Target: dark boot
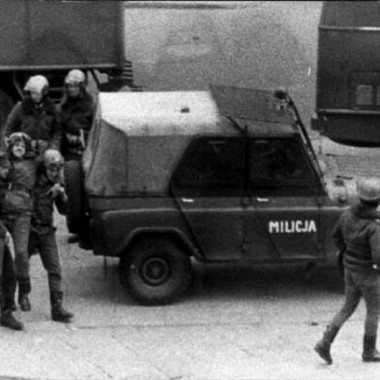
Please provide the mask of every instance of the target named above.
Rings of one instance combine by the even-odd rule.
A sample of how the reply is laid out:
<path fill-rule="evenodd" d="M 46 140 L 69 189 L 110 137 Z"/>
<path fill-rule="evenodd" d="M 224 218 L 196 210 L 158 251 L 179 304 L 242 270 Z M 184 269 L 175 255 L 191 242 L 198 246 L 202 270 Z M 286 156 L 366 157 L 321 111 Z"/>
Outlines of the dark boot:
<path fill-rule="evenodd" d="M 319 341 L 314 348 L 314 349 L 319 355 L 322 359 L 326 361 L 326 363 L 330 365 L 333 362 L 330 351 L 331 345 L 337 334 L 339 330 L 340 329 L 336 326 L 332 325 L 333 326 L 327 326 L 327 327 L 324 333 L 322 340 Z"/>
<path fill-rule="evenodd" d="M 63 293 L 61 292 L 52 292 L 50 296 L 51 302 L 51 316 L 53 321 L 62 322 L 70 322 L 71 318 L 73 318 L 74 314 L 64 309 L 62 305 Z"/>
<path fill-rule="evenodd" d="M 22 311 L 27 312 L 31 310 L 31 305 L 29 300 L 28 295 L 31 291 L 31 284 L 29 279 L 24 279 L 20 281 L 19 282 L 19 287 L 18 302 Z"/>
<path fill-rule="evenodd" d="M 376 341 L 377 337 L 375 336 L 364 335 L 363 342 L 363 351 L 362 358 L 364 362 L 380 362 L 380 354 L 376 348 Z"/>
<path fill-rule="evenodd" d="M 31 310 L 31 305 L 29 300 L 28 295 L 24 294 L 19 294 L 18 300 L 19 306 L 20 304 L 20 309 L 25 312 L 27 312 Z"/>
<path fill-rule="evenodd" d="M 2 308 L 1 312 L 0 321 L 1 326 L 7 327 L 11 329 L 19 331 L 23 330 L 23 324 L 16 319 L 13 315 L 11 309 L 7 308 Z"/>

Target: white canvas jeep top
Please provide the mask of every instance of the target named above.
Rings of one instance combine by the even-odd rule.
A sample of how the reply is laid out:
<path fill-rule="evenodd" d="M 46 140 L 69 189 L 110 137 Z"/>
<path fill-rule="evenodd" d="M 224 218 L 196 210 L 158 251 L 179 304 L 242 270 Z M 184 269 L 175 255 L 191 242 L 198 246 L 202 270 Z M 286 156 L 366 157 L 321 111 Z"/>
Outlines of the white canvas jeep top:
<path fill-rule="evenodd" d="M 164 192 L 168 185 L 168 181 L 184 150 L 196 135 L 211 135 L 232 136 L 241 134 L 238 127 L 226 117 L 231 116 L 243 122 L 240 127 L 247 127 L 250 133 L 267 135 L 296 133 L 293 119 L 288 110 L 274 109 L 270 99 L 273 93 L 249 89 L 251 97 L 249 104 L 244 104 L 238 97 L 243 90 L 246 103 L 248 89 L 228 89 L 229 98 L 225 96 L 224 86 L 218 95 L 215 91 L 138 92 L 110 93 L 100 93 L 98 103 L 97 112 L 83 160 L 85 175 L 85 187 L 89 194 L 103 196 L 122 196 L 135 193 L 146 193 L 159 194 Z M 225 113 L 221 108 L 228 109 Z"/>

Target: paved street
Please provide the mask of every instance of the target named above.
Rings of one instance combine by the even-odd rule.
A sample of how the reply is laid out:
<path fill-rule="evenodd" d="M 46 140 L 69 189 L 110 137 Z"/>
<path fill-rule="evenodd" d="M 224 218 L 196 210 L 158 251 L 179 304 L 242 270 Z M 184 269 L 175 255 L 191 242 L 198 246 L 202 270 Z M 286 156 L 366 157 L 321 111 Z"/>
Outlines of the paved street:
<path fill-rule="evenodd" d="M 58 217 L 58 235 L 64 274 L 65 305 L 76 314 L 73 323 L 65 325 L 51 321 L 46 274 L 38 257 L 32 258 L 32 312 L 24 313 L 18 310 L 16 314 L 26 325 L 25 331 L 17 332 L 0 327 L 0 379 L 37 379 L 66 380 L 77 379 L 180 380 L 357 379 L 368 380 L 378 378 L 380 364 L 364 364 L 361 359 L 364 307 L 363 303 L 341 331 L 332 350 L 334 361 L 332 366 L 326 366 L 313 350 L 313 346 L 320 337 L 325 326 L 342 302 L 343 284 L 336 267 L 318 267 L 306 280 L 301 266 L 243 268 L 238 266 L 205 266 L 194 263 L 194 282 L 186 295 L 176 304 L 163 307 L 144 307 L 136 304 L 122 291 L 117 274 L 117 260 L 93 256 L 91 252 L 81 250 L 74 244 L 68 245 L 64 218 Z M 257 12 L 265 14 L 256 29 L 263 35 L 263 40 L 247 37 L 247 44 L 266 54 L 260 62 L 256 62 L 260 54 L 254 55 L 256 65 L 246 65 L 252 73 L 252 84 L 274 88 L 288 78 L 290 83 L 286 83 L 300 107 L 307 126 L 314 106 L 316 62 L 316 38 L 321 2 L 258 2 Z M 332 163 L 346 176 L 369 175 L 380 175 L 377 163 L 380 150 L 342 147 L 312 133 L 313 144 L 322 157 Z M 161 76 L 177 74 L 169 67 Z M 140 49 L 150 49 L 150 44 L 135 44 Z M 269 71 L 263 76 L 262 67 L 268 65 Z M 143 27 L 147 33 L 154 33 L 155 29 Z M 164 12 L 155 10 L 158 20 Z M 274 47 L 261 41 L 277 42 Z M 278 68 L 279 74 L 274 74 L 272 68 Z M 251 19 L 247 16 L 244 21 L 251 24 Z M 152 70 L 161 67 L 152 63 Z M 286 48 L 282 41 L 290 41 Z M 141 54 L 145 60 L 147 56 L 143 50 Z M 287 27 L 279 30 L 283 22 Z M 273 5 L 277 12 L 271 12 Z M 202 21 L 205 28 L 209 25 Z"/>
<path fill-rule="evenodd" d="M 194 283 L 188 292 L 178 304 L 162 307 L 143 307 L 132 302 L 119 285 L 117 273 L 117 261 L 93 256 L 91 252 L 78 249 L 75 244 L 67 245 L 67 237 L 63 218 L 59 218 L 58 230 L 65 281 L 66 304 L 76 315 L 74 322 L 66 325 L 50 321 L 46 276 L 37 256 L 32 259 L 33 290 L 31 298 L 33 310 L 29 313 L 15 312 L 26 325 L 25 332 L 16 332 L 0 327 L 0 378 L 33 379 L 211 379 L 336 379 L 374 379 L 380 368 L 375 364 L 363 364 L 360 357 L 364 314 L 363 304 L 342 330 L 333 348 L 334 364 L 328 367 L 317 357 L 312 348 L 321 335 L 323 328 L 342 301 L 342 282 L 335 267 L 319 267 L 305 280 L 301 266 L 247 268 L 236 266 L 212 266 L 194 265 Z M 327 153 L 331 142 L 324 142 L 323 149 Z"/>

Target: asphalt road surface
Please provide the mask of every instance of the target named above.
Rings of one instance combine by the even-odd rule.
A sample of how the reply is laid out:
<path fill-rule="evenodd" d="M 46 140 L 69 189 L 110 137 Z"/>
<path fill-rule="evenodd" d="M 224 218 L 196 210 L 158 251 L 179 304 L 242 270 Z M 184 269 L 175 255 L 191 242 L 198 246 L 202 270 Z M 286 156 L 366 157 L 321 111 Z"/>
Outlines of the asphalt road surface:
<path fill-rule="evenodd" d="M 75 244 L 68 245 L 64 218 L 58 217 L 58 237 L 64 274 L 65 305 L 76 314 L 73 323 L 66 325 L 50 321 L 49 299 L 46 275 L 38 257 L 33 257 L 31 269 L 33 290 L 31 295 L 32 311 L 28 313 L 15 312 L 27 327 L 23 333 L 0 328 L 0 377 L 16 379 L 144 379 L 183 380 L 322 379 L 375 379 L 380 368 L 374 364 L 363 364 L 360 359 L 364 314 L 363 303 L 340 332 L 333 348 L 334 365 L 326 366 L 313 351 L 314 344 L 321 336 L 324 327 L 339 307 L 343 297 L 343 284 L 336 267 L 318 267 L 305 279 L 302 266 L 248 267 L 194 264 L 194 281 L 188 292 L 176 304 L 159 307 L 146 307 L 135 304 L 124 292 L 119 283 L 116 260 L 93 256 L 92 252 L 80 250 Z M 268 88 L 284 85 L 288 87 L 302 110 L 306 124 L 314 106 L 317 28 L 321 2 L 252 2 L 256 5 L 241 21 L 248 26 L 254 14 L 256 38 L 248 36 L 239 46 L 243 49 L 248 48 L 257 53 L 250 56 L 243 74 L 249 73 L 248 86 Z M 152 43 L 146 36 L 144 44 L 136 44 L 132 59 L 144 63 L 136 72 L 137 76 L 145 69 L 148 74 L 141 78 L 154 78 L 158 87 L 178 79 L 183 72 L 190 72 L 195 61 L 182 59 L 189 40 L 177 40 L 177 29 L 186 28 L 187 15 L 181 12 L 178 24 L 166 23 L 173 29 L 163 31 L 164 44 Z M 189 36 L 200 25 L 211 39 L 205 42 L 220 52 L 220 25 L 217 17 L 209 25 L 206 18 L 193 16 L 189 23 Z M 168 19 L 164 10 L 155 10 L 145 15 L 152 20 L 152 28 L 143 28 L 142 17 L 133 17 L 142 10 L 135 9 L 127 14 L 135 32 L 144 31 L 160 37 L 156 22 Z M 351 160 L 338 157 L 348 173 L 364 156 L 352 152 Z M 207 64 L 213 61 L 213 55 L 205 50 L 205 45 L 198 44 L 198 51 Z M 244 62 L 231 60 L 230 64 L 238 70 Z M 371 161 L 364 166 L 374 166 L 378 159 L 371 154 Z M 202 79 L 202 72 L 197 72 L 196 84 Z"/>
<path fill-rule="evenodd" d="M 125 294 L 119 283 L 116 260 L 107 259 L 106 267 L 102 258 L 68 244 L 64 221 L 60 216 L 58 230 L 63 269 L 66 306 L 76 314 L 73 324 L 64 325 L 50 321 L 46 275 L 37 256 L 33 257 L 31 270 L 33 286 L 31 298 L 33 310 L 29 313 L 15 312 L 26 323 L 26 331 L 21 333 L 0 328 L 0 375 L 28 379 L 259 379 L 346 378 L 347 370 L 370 376 L 375 368 L 366 367 L 360 360 L 363 307 L 359 310 L 342 331 L 335 348 L 337 365 L 326 367 L 311 349 L 342 299 L 342 282 L 336 267 L 318 267 L 306 280 L 302 266 L 248 267 L 224 265 L 206 266 L 194 263 L 194 280 L 192 286 L 180 301 L 173 305 L 158 307 L 145 307 L 136 304 Z"/>

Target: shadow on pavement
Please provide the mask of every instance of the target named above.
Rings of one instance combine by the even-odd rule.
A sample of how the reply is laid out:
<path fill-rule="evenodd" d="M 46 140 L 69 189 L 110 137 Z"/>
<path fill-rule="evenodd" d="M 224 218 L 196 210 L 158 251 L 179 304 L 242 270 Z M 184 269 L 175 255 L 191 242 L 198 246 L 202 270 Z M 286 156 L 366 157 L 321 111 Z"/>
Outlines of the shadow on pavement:
<path fill-rule="evenodd" d="M 228 298 L 232 300 L 236 298 L 250 300 L 254 299 L 308 297 L 308 299 L 318 298 L 325 296 L 343 294 L 343 281 L 337 268 L 332 265 L 323 265 L 317 266 L 309 273 L 305 273 L 305 265 L 272 265 L 246 266 L 234 264 L 206 264 L 193 262 L 193 278 L 191 286 L 183 296 L 181 301 L 191 300 L 195 301 L 204 299 L 217 300 Z M 80 266 L 74 266 L 71 259 L 70 268 L 65 268 L 66 276 L 66 281 L 69 285 L 71 297 L 80 298 L 89 303 L 99 304 L 134 305 L 136 304 L 124 290 L 120 282 L 117 259 L 107 259 L 105 264 L 102 257 L 94 257 L 89 251 L 82 255 Z"/>

